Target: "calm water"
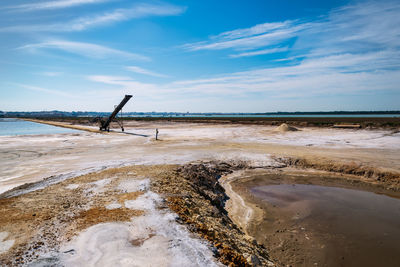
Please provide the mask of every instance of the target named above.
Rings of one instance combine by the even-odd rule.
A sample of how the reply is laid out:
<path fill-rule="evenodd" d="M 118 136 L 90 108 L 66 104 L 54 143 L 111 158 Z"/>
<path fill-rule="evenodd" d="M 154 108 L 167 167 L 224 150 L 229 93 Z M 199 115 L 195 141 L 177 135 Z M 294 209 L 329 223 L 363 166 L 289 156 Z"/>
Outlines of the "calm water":
<path fill-rule="evenodd" d="M 309 235 L 309 244 L 320 242 L 320 246 L 314 249 L 314 254 L 322 253 L 323 257 L 314 260 L 321 266 L 400 266 L 400 199 L 369 192 L 349 189 L 314 185 L 294 184 L 282 184 L 278 185 L 257 186 L 251 189 L 252 194 L 273 206 L 276 209 L 290 215 L 288 225 L 300 225 Z"/>
<path fill-rule="evenodd" d="M 79 131 L 71 129 L 58 127 L 37 123 L 22 120 L 7 118 L 0 118 L 0 136 L 19 135 L 29 135 L 46 134 L 69 133 L 79 132 Z"/>

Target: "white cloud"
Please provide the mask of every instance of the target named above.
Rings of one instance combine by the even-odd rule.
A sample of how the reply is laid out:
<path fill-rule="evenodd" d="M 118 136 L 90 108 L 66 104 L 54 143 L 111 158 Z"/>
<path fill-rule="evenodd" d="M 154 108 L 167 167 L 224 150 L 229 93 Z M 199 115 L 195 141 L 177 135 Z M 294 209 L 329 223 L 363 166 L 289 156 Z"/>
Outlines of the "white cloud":
<path fill-rule="evenodd" d="M 10 84 L 23 88 L 33 91 L 49 94 L 60 96 L 64 97 L 75 98 L 76 96 L 69 93 L 52 89 L 48 89 L 46 88 L 29 85 L 17 83 L 10 83 Z"/>
<path fill-rule="evenodd" d="M 133 72 L 150 76 L 163 78 L 167 78 L 168 76 L 166 75 L 151 71 L 137 66 L 127 66 L 126 69 Z"/>
<path fill-rule="evenodd" d="M 186 44 L 182 47 L 192 51 L 203 50 L 220 50 L 225 49 L 248 50 L 273 45 L 296 36 L 299 32 L 308 28 L 312 24 L 306 23 L 300 23 L 296 21 L 285 21 L 283 22 L 259 24 L 247 29 L 240 29 L 224 32 L 216 36 L 210 38 L 210 40 L 196 43 Z"/>
<path fill-rule="evenodd" d="M 87 77 L 90 81 L 103 84 L 103 89 L 90 92 L 92 96 L 102 95 L 105 99 L 120 94 L 130 93 L 140 96 L 151 104 L 149 99 L 159 99 L 166 107 L 177 99 L 186 99 L 188 104 L 178 103 L 190 107 L 193 103 L 204 110 L 203 104 L 222 108 L 235 100 L 249 110 L 253 110 L 252 102 L 262 103 L 274 99 L 278 102 L 287 103 L 293 99 L 302 103 L 311 103 L 316 95 L 324 100 L 319 105 L 341 106 L 339 102 L 332 105 L 331 96 L 346 95 L 343 100 L 353 99 L 366 108 L 370 105 L 383 106 L 375 103 L 362 104 L 362 96 L 368 94 L 384 97 L 383 91 L 390 95 L 399 92 L 400 76 L 400 34 L 398 25 L 400 25 L 400 2 L 373 2 L 351 5 L 336 9 L 314 22 L 288 21 L 260 24 L 253 27 L 224 32 L 205 41 L 186 45 L 187 50 L 228 50 L 230 57 L 247 57 L 276 52 L 287 47 L 287 58 L 282 58 L 285 62 L 265 62 L 269 67 L 252 66 L 251 70 L 217 75 L 203 79 L 181 80 L 164 84 L 144 83 L 125 76 L 95 75 Z M 99 48 L 100 53 L 94 52 L 92 46 L 81 45 L 79 50 L 75 45 L 45 42 L 24 47 L 26 49 L 57 49 L 93 57 L 104 52 L 105 56 L 125 55 L 123 51 Z M 161 74 L 132 65 L 130 71 L 147 75 Z M 293 42 L 288 46 L 287 41 L 290 37 Z M 261 106 L 260 110 L 271 108 Z M 306 105 L 303 109 L 313 109 Z M 210 103 L 205 99 L 214 99 Z"/>
<path fill-rule="evenodd" d="M 222 33 L 217 36 L 213 37 L 213 39 L 234 39 L 248 37 L 262 34 L 282 29 L 287 28 L 294 22 L 291 21 L 286 21 L 282 22 L 268 23 L 259 24 L 249 28 L 241 29 L 234 30 L 225 32 Z"/>
<path fill-rule="evenodd" d="M 289 40 L 295 40 L 294 45 L 289 49 L 293 53 L 303 52 L 309 50 L 306 56 L 325 55 L 336 53 L 351 53 L 368 52 L 372 49 L 398 49 L 400 45 L 400 34 L 398 25 L 400 25 L 400 2 L 396 1 L 371 1 L 346 6 L 332 10 L 326 15 L 312 21 L 296 20 L 258 24 L 252 27 L 224 32 L 216 36 L 211 36 L 209 40 L 186 44 L 182 47 L 190 51 L 207 50 L 241 50 L 243 56 L 258 55 L 250 51 L 256 49 L 265 50 L 285 46 Z"/>
<path fill-rule="evenodd" d="M 312 96 L 343 94 L 351 94 L 363 92 L 386 90 L 397 90 L 400 83 L 399 57 L 400 53 L 392 60 L 387 58 L 389 54 L 375 52 L 373 53 L 356 55 L 346 54 L 306 60 L 296 65 L 290 66 L 265 68 L 223 75 L 207 79 L 187 80 L 176 81 L 171 83 L 158 85 L 149 83 L 143 83 L 136 81 L 129 77 L 107 76 L 88 76 L 89 80 L 115 86 L 118 88 L 131 89 L 149 97 L 156 95 L 160 96 L 165 95 L 177 97 L 181 95 L 201 97 L 216 96 L 223 97 L 245 97 L 253 93 L 261 94 L 266 98 L 282 98 L 293 97 L 306 98 Z M 393 70 L 385 70 L 393 67 L 397 64 L 397 68 Z"/>
<path fill-rule="evenodd" d="M 224 99 L 228 96 L 233 97 L 248 97 L 255 94 L 264 98 L 291 98 L 306 99 L 313 96 L 350 95 L 383 91 L 390 92 L 398 92 L 400 81 L 400 33 L 396 25 L 400 25 L 400 2 L 370 2 L 351 5 L 336 9 L 314 22 L 290 21 L 260 24 L 250 28 L 224 32 L 204 42 L 185 45 L 189 50 L 207 50 L 227 49 L 239 51 L 229 57 L 239 57 L 254 56 L 266 53 L 275 53 L 288 47 L 283 47 L 287 38 L 296 37 L 297 41 L 288 51 L 289 56 L 292 60 L 288 63 L 278 63 L 267 68 L 258 68 L 252 70 L 220 75 L 205 79 L 183 80 L 161 85 L 145 84 L 152 90 L 150 94 L 167 92 L 175 96 L 182 95 L 191 95 L 198 98 L 216 96 Z M 141 83 L 129 84 L 134 81 L 125 81 L 123 85 L 144 88 Z M 113 85 L 121 85 L 114 78 Z M 113 81 L 107 80 L 109 85 Z M 276 46 L 270 44 L 275 42 Z M 262 47 L 266 48 L 254 50 Z"/>
<path fill-rule="evenodd" d="M 83 5 L 90 4 L 95 4 L 112 1 L 113 0 L 61 0 L 57 1 L 46 1 L 24 4 L 16 5 L 14 6 L 4 7 L 4 9 L 9 9 L 19 11 L 31 11 L 42 10 L 59 9 L 66 8 Z"/>
<path fill-rule="evenodd" d="M 130 92 L 135 92 L 135 95 L 151 94 L 158 91 L 159 90 L 155 84 L 149 84 L 136 81 L 129 77 L 123 76 L 100 75 L 91 75 L 86 77 L 88 80 L 109 85 L 113 85 L 118 86 L 119 89 Z M 111 90 L 112 94 L 116 92 L 113 90 Z"/>
<path fill-rule="evenodd" d="M 62 23 L 35 24 L 27 25 L 19 25 L 0 28 L 0 32 L 70 32 L 87 30 L 87 29 L 95 27 L 108 25 L 123 21 L 153 16 L 170 16 L 182 14 L 187 9 L 184 7 L 166 4 L 161 4 L 157 5 L 151 4 L 138 4 L 130 8 L 118 9 L 98 15 L 81 17 L 73 20 Z"/>
<path fill-rule="evenodd" d="M 398 84 L 400 84 L 400 52 L 395 55 L 387 53 L 377 52 L 356 55 L 348 54 L 338 55 L 326 57 L 308 59 L 294 66 L 273 67 L 253 70 L 224 75 L 208 79 L 178 81 L 173 84 L 176 90 L 182 90 L 211 95 L 225 94 L 234 95 L 247 95 L 253 93 L 262 93 L 266 97 L 284 97 L 290 95 L 297 95 L 301 97 L 320 95 L 341 94 L 350 94 L 368 91 L 393 90 L 398 90 Z"/>
<path fill-rule="evenodd" d="M 277 48 L 273 48 L 258 50 L 254 51 L 244 52 L 236 54 L 232 54 L 228 56 L 232 58 L 247 57 L 261 55 L 276 53 L 287 51 L 288 51 L 289 48 L 287 47 L 279 47 Z"/>
<path fill-rule="evenodd" d="M 90 58 L 101 59 L 117 57 L 136 60 L 149 61 L 150 59 L 148 57 L 141 55 L 111 48 L 95 44 L 90 43 L 78 42 L 74 42 L 62 40 L 55 40 L 51 41 L 25 45 L 17 49 L 25 50 L 33 52 L 37 50 L 46 49 L 52 49 L 59 50 L 83 56 Z"/>
<path fill-rule="evenodd" d="M 382 50 L 398 50 L 400 47 L 400 32 L 397 27 L 400 23 L 400 2 L 396 1 L 370 1 L 346 6 L 333 10 L 329 14 L 319 21 L 313 22 L 313 27 L 311 27 L 297 36 L 297 41 L 293 47 L 293 51 L 308 49 L 310 52 L 308 56 L 321 56 L 333 54 L 348 53 L 359 53 Z"/>
<path fill-rule="evenodd" d="M 69 29 L 72 31 L 79 31 L 84 30 L 91 27 L 99 26 L 127 20 L 151 16 L 167 16 L 178 15 L 184 12 L 185 8 L 177 6 L 171 5 L 163 5 L 139 4 L 132 8 L 126 9 L 117 9 L 111 12 L 105 13 L 101 15 L 85 17 L 77 19 L 71 22 Z"/>

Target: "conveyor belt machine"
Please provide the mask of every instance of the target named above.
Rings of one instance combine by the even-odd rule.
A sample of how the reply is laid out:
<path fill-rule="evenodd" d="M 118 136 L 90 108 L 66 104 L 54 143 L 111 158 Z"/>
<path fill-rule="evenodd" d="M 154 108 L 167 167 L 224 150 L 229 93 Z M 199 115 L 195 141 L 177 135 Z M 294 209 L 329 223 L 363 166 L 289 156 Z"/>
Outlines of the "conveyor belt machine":
<path fill-rule="evenodd" d="M 112 121 L 116 121 L 119 125 L 121 128 L 123 132 L 124 130 L 124 129 L 122 121 L 116 120 L 115 120 L 117 115 L 122 109 L 127 102 L 129 101 L 132 96 L 133 95 L 125 95 L 124 99 L 120 102 L 120 104 L 116 107 L 115 108 L 112 114 L 107 118 L 100 118 L 99 123 L 100 121 L 100 130 L 103 131 L 109 131 L 110 129 L 110 125 Z"/>

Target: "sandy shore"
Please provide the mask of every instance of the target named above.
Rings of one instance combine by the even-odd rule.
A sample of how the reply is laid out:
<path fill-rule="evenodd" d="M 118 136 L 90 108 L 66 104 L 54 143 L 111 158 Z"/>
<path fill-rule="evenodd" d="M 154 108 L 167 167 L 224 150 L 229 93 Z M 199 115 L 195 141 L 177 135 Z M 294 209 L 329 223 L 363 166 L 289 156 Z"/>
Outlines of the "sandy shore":
<path fill-rule="evenodd" d="M 54 121 L 45 120 L 33 119 L 25 118 L 22 120 L 28 121 L 55 126 L 65 128 L 73 129 L 77 130 L 90 132 L 95 133 L 102 133 L 106 134 L 109 132 L 101 131 L 95 127 L 92 126 L 76 125 L 69 123 Z"/>
<path fill-rule="evenodd" d="M 210 205 L 210 210 L 215 203 L 197 191 L 202 186 L 189 183 L 186 191 L 199 194 L 199 203 L 178 194 L 176 198 L 169 198 L 170 194 L 177 194 L 175 189 L 187 179 L 185 175 L 176 175 L 175 170 L 186 164 L 204 161 L 227 162 L 252 168 L 279 168 L 283 166 L 324 169 L 345 173 L 352 173 L 357 179 L 367 181 L 372 185 L 395 191 L 399 189 L 400 157 L 400 134 L 390 130 L 339 129 L 321 128 L 302 128 L 295 132 L 276 132 L 273 126 L 182 123 L 165 122 L 131 122 L 125 125 L 126 134 L 103 134 L 87 131 L 75 134 L 0 137 L 0 187 L 2 214 L 14 215 L 3 217 L 1 222 L 0 260 L 18 265 L 39 259 L 61 263 L 72 263 L 94 254 L 79 244 L 99 238 L 98 234 L 111 228 L 120 233 L 129 233 L 130 239 L 108 240 L 125 244 L 121 252 L 138 253 L 133 255 L 141 255 L 145 245 L 158 247 L 168 254 L 172 253 L 162 243 L 173 242 L 175 234 L 188 241 L 178 246 L 169 262 L 184 258 L 179 251 L 201 255 L 197 263 L 204 265 L 244 261 L 252 263 L 270 261 L 259 245 L 254 245 L 246 229 L 247 224 L 261 219 L 253 205 L 230 187 L 232 180 L 220 180 L 231 198 L 222 209 L 211 214 L 196 210 L 196 205 Z M 226 209 L 230 212 L 229 220 L 239 227 L 232 240 L 226 238 L 227 248 L 215 241 L 215 228 L 221 236 L 230 236 L 217 222 L 218 213 Z M 166 176 L 177 177 L 176 183 L 166 187 L 159 186 Z M 208 218 L 203 225 L 192 226 L 197 215 Z M 133 230 L 144 225 L 152 225 L 154 231 L 137 232 Z M 128 191 L 121 186 L 124 182 L 136 184 Z M 160 133 L 158 142 L 154 137 L 156 127 Z M 164 225 L 154 224 L 153 220 L 164 220 Z M 184 225 L 174 224 L 176 215 Z M 156 264 L 168 266 L 168 261 Z M 46 237 L 45 232 L 57 235 Z M 223 175 L 226 170 L 214 174 Z"/>

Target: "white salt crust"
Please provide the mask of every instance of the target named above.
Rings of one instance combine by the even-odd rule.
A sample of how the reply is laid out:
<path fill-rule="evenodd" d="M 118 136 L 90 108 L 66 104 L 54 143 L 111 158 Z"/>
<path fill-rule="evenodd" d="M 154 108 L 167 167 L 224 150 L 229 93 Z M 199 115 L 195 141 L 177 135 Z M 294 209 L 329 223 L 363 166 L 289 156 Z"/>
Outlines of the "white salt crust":
<path fill-rule="evenodd" d="M 61 265 L 66 266 L 153 266 L 220 266 L 213 257 L 210 247 L 203 241 L 194 237 L 182 226 L 175 222 L 176 215 L 170 212 L 157 209 L 156 206 L 161 200 L 160 196 L 153 192 L 147 191 L 146 193 L 135 200 L 125 202 L 125 206 L 134 209 L 142 209 L 146 211 L 144 216 L 133 217 L 131 222 L 121 223 L 106 223 L 95 225 L 80 233 L 78 237 L 63 247 L 61 251 L 73 251 L 73 253 L 61 253 Z"/>
<path fill-rule="evenodd" d="M 6 239 L 8 236 L 9 235 L 8 232 L 0 232 L 0 253 L 3 253 L 8 251 L 13 245 L 15 241 L 16 240 L 6 240 Z"/>
<path fill-rule="evenodd" d="M 79 184 L 70 184 L 65 187 L 67 189 L 74 190 L 72 189 L 77 189 L 79 186 Z"/>

